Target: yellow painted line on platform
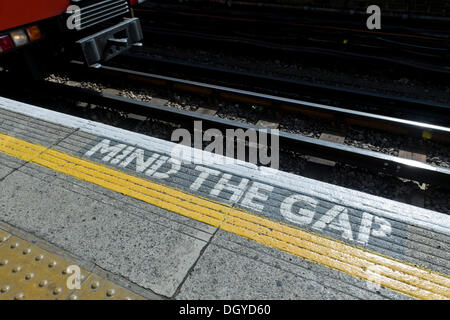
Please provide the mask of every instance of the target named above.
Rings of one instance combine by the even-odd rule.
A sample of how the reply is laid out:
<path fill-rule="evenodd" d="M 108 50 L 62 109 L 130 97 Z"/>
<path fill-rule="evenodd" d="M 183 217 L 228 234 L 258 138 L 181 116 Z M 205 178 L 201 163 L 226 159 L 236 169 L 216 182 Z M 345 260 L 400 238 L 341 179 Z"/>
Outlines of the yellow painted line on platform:
<path fill-rule="evenodd" d="M 173 188 L 144 179 L 101 164 L 76 157 L 72 155 L 18 139 L 5 134 L 0 134 L 0 151 L 11 156 L 43 166 L 68 175 L 138 199 L 159 207 L 194 219 L 253 240 L 270 247 L 275 248 L 314 262 L 346 273 L 359 278 L 376 282 L 386 287 L 417 298 L 430 299 L 450 299 L 450 277 L 446 275 L 374 252 L 283 223 L 270 220 L 264 217 Z"/>

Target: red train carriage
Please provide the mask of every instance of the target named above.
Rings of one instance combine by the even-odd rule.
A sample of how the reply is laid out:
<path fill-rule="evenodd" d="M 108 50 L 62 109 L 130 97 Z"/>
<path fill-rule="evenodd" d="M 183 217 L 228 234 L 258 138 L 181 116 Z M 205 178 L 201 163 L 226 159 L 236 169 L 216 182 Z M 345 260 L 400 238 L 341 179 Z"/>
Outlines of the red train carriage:
<path fill-rule="evenodd" d="M 38 65 L 35 59 L 47 58 L 63 51 L 79 51 L 83 56 L 87 65 L 93 66 L 116 55 L 142 40 L 142 33 L 139 19 L 132 17 L 132 7 L 146 0 L 23 0 L 19 1 L 11 0 L 0 0 L 0 61 L 9 64 L 28 63 L 33 60 L 33 65 Z"/>

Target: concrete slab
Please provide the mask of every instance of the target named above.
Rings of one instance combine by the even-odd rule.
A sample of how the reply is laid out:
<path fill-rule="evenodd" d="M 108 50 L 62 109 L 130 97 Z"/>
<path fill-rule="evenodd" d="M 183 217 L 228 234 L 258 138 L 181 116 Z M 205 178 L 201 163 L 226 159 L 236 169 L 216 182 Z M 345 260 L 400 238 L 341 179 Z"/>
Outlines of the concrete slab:
<path fill-rule="evenodd" d="M 395 293 L 385 288 L 371 287 L 364 281 L 277 250 L 272 249 L 241 237 L 219 230 L 185 281 L 175 299 L 303 299 L 307 300 L 312 299 L 322 300 L 335 299 L 410 299 L 409 297 Z"/>
<path fill-rule="evenodd" d="M 324 191 L 321 197 L 310 198 L 307 190 L 275 186 L 268 181 L 263 182 L 253 180 L 249 185 L 244 197 L 235 205 L 237 207 L 253 211 L 270 218 L 290 224 L 362 247 L 396 258 L 446 273 L 450 273 L 450 251 L 444 249 L 450 244 L 446 235 L 432 230 L 426 235 L 419 235 L 421 227 L 415 227 L 398 218 L 381 216 L 372 210 L 363 210 L 348 205 L 344 206 L 338 201 L 328 200 Z"/>
<path fill-rule="evenodd" d="M 0 153 L 0 180 L 4 178 L 6 176 L 11 173 L 15 170 L 22 166 L 25 162 L 16 158 Z"/>
<path fill-rule="evenodd" d="M 416 264 L 446 273 L 450 272 L 450 255 L 441 248 L 430 246 L 428 237 L 415 237 L 409 233 L 408 226 L 414 225 L 421 229 L 431 231 L 435 240 L 446 241 L 441 235 L 449 232 L 450 219 L 446 216 L 430 211 L 315 181 L 305 178 L 287 174 L 279 171 L 267 176 L 251 168 L 251 164 L 222 165 L 219 169 L 216 164 L 207 162 L 203 164 L 188 163 L 170 157 L 172 148 L 170 144 L 161 142 L 159 152 L 144 149 L 139 143 L 130 144 L 120 140 L 113 140 L 103 137 L 99 137 L 82 148 L 74 143 L 74 149 L 67 149 L 67 153 L 78 151 L 78 155 L 99 163 L 104 163 L 135 175 L 217 201 L 255 212 L 271 219 L 298 226 L 355 245 Z M 136 158 L 139 151 L 143 160 L 154 158 L 153 164 L 157 164 L 157 168 L 150 173 L 140 170 Z M 407 248 L 406 241 L 417 251 L 413 254 Z M 347 194 L 354 195 L 353 199 L 348 199 Z M 70 137 L 65 141 L 71 143 Z M 150 164 L 145 168 L 153 168 Z"/>
<path fill-rule="evenodd" d="M 19 138 L 45 146 L 51 146 L 62 140 L 77 129 L 70 128 L 45 121 L 29 117 L 25 117 L 22 115 L 5 110 L 0 108 L 0 131 L 12 136 Z"/>
<path fill-rule="evenodd" d="M 151 289 L 155 293 L 171 297 L 199 255 L 202 248 L 206 245 L 206 241 L 200 239 L 205 237 L 205 232 L 191 228 L 191 235 L 177 231 L 169 222 L 157 224 L 134 213 L 135 209 L 117 202 L 115 206 L 106 204 L 81 194 L 62 188 L 54 183 L 44 183 L 39 179 L 20 172 L 15 172 L 2 181 L 0 209 L 2 221 L 31 233 L 82 258 L 93 262 L 100 267 L 110 272 L 118 274 L 143 287 Z M 145 208 L 149 215 L 163 210 L 149 205 Z"/>
<path fill-rule="evenodd" d="M 94 201 L 98 201 L 106 205 L 115 206 L 119 208 L 126 208 L 135 215 L 142 218 L 164 226 L 170 225 L 175 230 L 190 235 L 195 234 L 198 239 L 208 241 L 211 235 L 215 232 L 216 228 L 181 215 L 174 214 L 165 210 L 148 210 L 149 204 L 122 194 L 98 186 L 91 183 L 76 179 L 56 172 L 50 169 L 30 164 L 26 164 L 18 171 L 37 178 L 47 183 L 51 183 L 55 186 L 78 194 L 88 198 Z"/>
<path fill-rule="evenodd" d="M 105 143 L 106 148 L 117 146 L 124 146 L 123 142 L 119 140 L 112 140 L 105 137 L 98 137 L 90 135 L 83 135 L 78 131 L 61 142 L 55 148 L 64 152 L 72 154 L 100 163 L 106 163 L 111 166 L 134 175 L 169 186 L 225 203 L 232 205 L 241 197 L 249 180 L 242 177 L 236 176 L 231 176 L 226 185 L 220 190 L 213 191 L 214 187 L 221 181 L 221 171 L 209 169 L 207 176 L 200 183 L 197 179 L 199 175 L 207 169 L 195 164 L 180 164 L 170 161 L 169 155 L 159 152 L 155 152 L 144 148 L 140 148 L 138 144 L 129 146 L 132 150 L 122 159 L 124 160 L 133 155 L 139 156 L 144 162 L 148 161 L 148 165 L 138 165 L 136 158 L 129 161 L 124 165 L 122 161 L 114 161 L 100 150 L 93 152 L 99 144 Z M 145 173 L 151 167 L 156 168 L 152 174 Z"/>

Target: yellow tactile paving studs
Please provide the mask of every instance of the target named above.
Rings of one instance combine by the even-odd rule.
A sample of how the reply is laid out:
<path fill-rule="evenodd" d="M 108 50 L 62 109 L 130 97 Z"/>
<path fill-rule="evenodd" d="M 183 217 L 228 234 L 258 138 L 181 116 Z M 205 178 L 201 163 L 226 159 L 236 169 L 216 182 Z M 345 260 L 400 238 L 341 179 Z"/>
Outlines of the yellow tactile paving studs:
<path fill-rule="evenodd" d="M 34 245 L 29 242 L 9 234 L 0 229 L 0 300 L 63 300 L 67 299 L 82 300 L 134 300 L 143 298 L 109 281 L 103 279 L 81 268 L 80 267 L 81 281 L 79 289 L 74 288 L 75 284 L 73 280 L 74 264 Z"/>
<path fill-rule="evenodd" d="M 91 274 L 82 286 L 80 290 L 78 290 L 70 295 L 68 299 L 95 300 L 102 300 L 106 299 L 117 300 L 139 300 L 144 299 L 121 287 L 115 285 L 109 281 L 103 279 L 97 275 Z"/>

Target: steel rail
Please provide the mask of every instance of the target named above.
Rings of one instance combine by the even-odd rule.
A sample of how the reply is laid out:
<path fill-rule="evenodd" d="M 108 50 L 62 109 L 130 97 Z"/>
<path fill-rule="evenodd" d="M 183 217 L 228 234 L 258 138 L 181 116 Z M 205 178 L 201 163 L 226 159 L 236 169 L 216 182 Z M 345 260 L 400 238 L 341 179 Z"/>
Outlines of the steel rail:
<path fill-rule="evenodd" d="M 402 97 L 364 90 L 345 87 L 340 87 L 323 84 L 313 83 L 303 80 L 291 79 L 284 77 L 246 71 L 235 70 L 224 67 L 219 67 L 183 61 L 178 59 L 174 59 L 158 57 L 151 57 L 144 51 L 137 52 L 127 52 L 116 58 L 119 64 L 137 66 L 141 68 L 144 66 L 149 66 L 154 68 L 178 72 L 182 71 L 196 76 L 201 75 L 206 75 L 210 78 L 223 79 L 230 79 L 234 86 L 240 83 L 251 83 L 252 86 L 257 86 L 266 90 L 280 92 L 285 96 L 293 98 L 303 92 L 309 96 L 316 94 L 322 96 L 331 96 L 339 101 L 340 98 L 347 102 L 355 102 L 367 106 L 374 107 L 392 112 L 393 109 L 409 113 L 413 110 L 417 110 L 423 116 L 430 115 L 448 117 L 450 113 L 450 105 L 432 101 L 420 99 Z M 359 109 L 345 106 L 345 109 Z M 376 112 L 382 114 L 384 112 Z"/>
<path fill-rule="evenodd" d="M 345 145 L 284 132 L 278 132 L 280 149 L 293 151 L 298 153 L 322 158 L 330 160 L 395 176 L 427 183 L 438 184 L 446 187 L 450 187 L 450 169 L 435 166 L 423 163 L 419 161 L 411 160 Z M 223 129 L 240 129 L 245 130 L 250 129 L 267 132 L 267 128 L 198 113 L 131 99 L 112 94 L 45 81 L 35 86 L 33 90 L 38 89 L 38 94 L 48 98 L 51 93 L 57 93 L 79 101 L 83 101 L 102 106 L 106 106 L 124 112 L 139 114 L 156 119 L 173 123 L 178 123 L 188 129 L 194 130 L 194 121 L 201 121 L 204 131 L 210 128 Z M 269 136 L 274 135 L 273 131 L 269 131 Z M 12 94 L 10 89 L 6 94 Z"/>
<path fill-rule="evenodd" d="M 254 10 L 255 8 L 260 9 L 268 9 L 272 10 L 305 12 L 322 13 L 329 15 L 358 16 L 365 16 L 368 14 L 364 11 L 352 9 L 341 9 L 324 7 L 306 6 L 290 4 L 280 4 L 260 2 L 238 1 L 233 0 L 232 5 L 237 7 L 248 8 Z M 450 23 L 450 17 L 446 16 L 430 15 L 426 15 L 414 13 L 394 12 L 387 11 L 382 14 L 387 18 L 398 19 L 402 21 L 407 20 L 417 20 L 421 22 L 429 20 L 433 20 L 435 22 Z M 145 3 L 142 7 L 150 7 L 154 5 L 160 6 L 162 5 L 160 1 L 153 1 L 149 3 Z M 208 0 L 208 2 L 220 4 L 224 5 L 229 1 L 225 0 Z M 170 5 L 170 1 L 164 0 L 163 5 Z M 179 7 L 183 6 L 178 3 L 177 6 Z"/>
<path fill-rule="evenodd" d="M 298 112 L 312 116 L 338 121 L 350 125 L 354 125 L 401 134 L 414 137 L 421 137 L 446 143 L 450 143 L 450 128 L 421 122 L 408 120 L 331 106 L 255 92 L 227 87 L 148 73 L 108 66 L 103 66 L 99 69 L 91 70 L 79 67 L 84 64 L 79 61 L 71 61 L 73 67 L 72 72 L 78 72 L 82 70 L 98 76 L 100 73 L 117 78 L 134 80 L 140 82 L 145 82 L 160 86 L 168 87 L 196 94 L 207 95 L 214 95 L 223 99 L 255 104 L 263 106 L 277 108 L 281 110 Z"/>
<path fill-rule="evenodd" d="M 172 37 L 184 40 L 195 41 L 208 41 L 212 43 L 219 43 L 222 45 L 225 43 L 232 45 L 238 44 L 253 49 L 258 48 L 276 52 L 280 52 L 313 55 L 317 55 L 351 60 L 353 62 L 357 61 L 366 63 L 371 62 L 383 64 L 395 65 L 403 68 L 424 71 L 432 73 L 442 77 L 450 77 L 450 66 L 439 66 L 428 63 L 424 63 L 412 60 L 407 60 L 403 57 L 393 58 L 375 55 L 345 51 L 341 50 L 309 46 L 285 45 L 265 41 L 233 36 L 222 36 L 182 30 L 174 30 L 170 28 L 154 27 L 144 26 L 143 31 L 149 36 L 146 38 L 152 38 L 156 35 L 161 36 L 165 38 Z"/>
<path fill-rule="evenodd" d="M 364 34 L 368 34 L 372 36 L 396 36 L 402 38 L 406 38 L 426 40 L 437 41 L 450 41 L 450 38 L 446 38 L 434 36 L 430 36 L 418 34 L 413 34 L 393 32 L 368 30 L 331 25 L 327 25 L 307 23 L 302 23 L 280 20 L 267 20 L 267 17 L 263 16 L 265 19 L 252 17 L 227 15 L 225 16 L 218 13 L 205 13 L 200 10 L 197 10 L 193 12 L 187 11 L 182 11 L 182 8 L 174 9 L 169 6 L 169 8 L 161 7 L 158 6 L 154 7 L 146 5 L 135 9 L 134 11 L 142 17 L 151 17 L 152 14 L 169 13 L 172 15 L 177 15 L 191 17 L 199 17 L 225 21 L 230 23 L 235 22 L 263 23 L 276 24 L 280 26 L 303 27 L 327 30 L 341 31 Z M 418 29 L 407 28 L 399 26 L 394 26 L 398 29 L 412 30 L 417 31 Z M 394 27 L 383 25 L 383 30 L 388 30 Z"/>

